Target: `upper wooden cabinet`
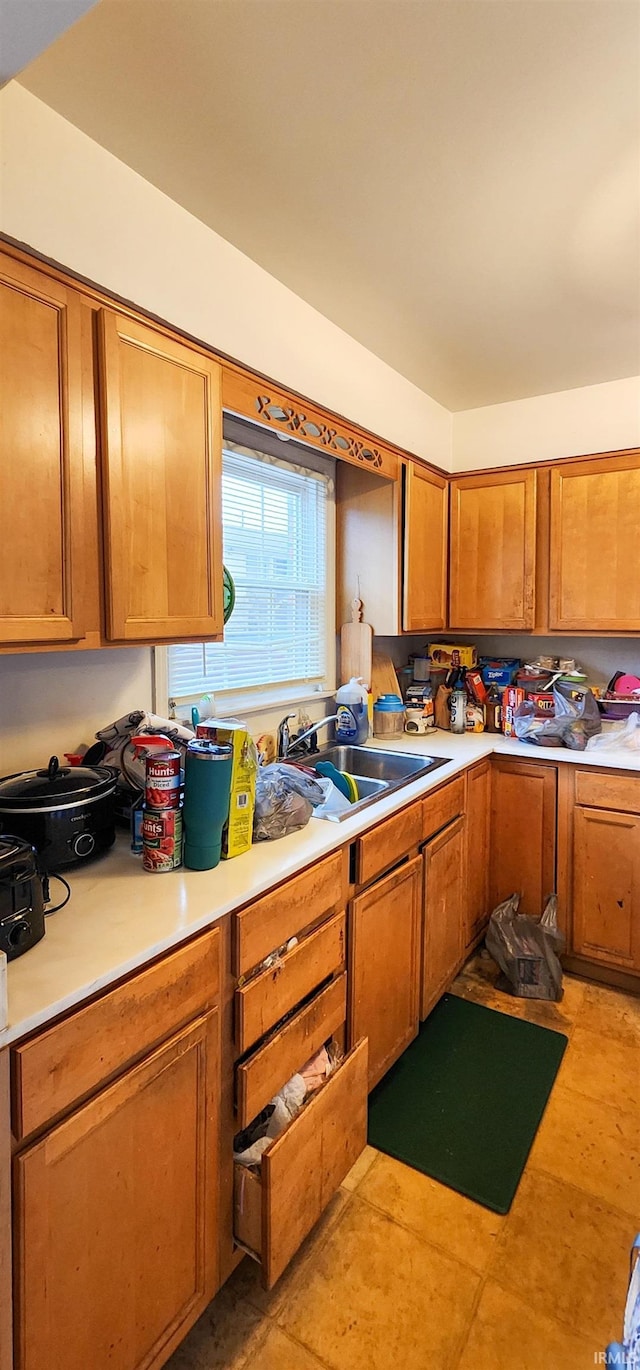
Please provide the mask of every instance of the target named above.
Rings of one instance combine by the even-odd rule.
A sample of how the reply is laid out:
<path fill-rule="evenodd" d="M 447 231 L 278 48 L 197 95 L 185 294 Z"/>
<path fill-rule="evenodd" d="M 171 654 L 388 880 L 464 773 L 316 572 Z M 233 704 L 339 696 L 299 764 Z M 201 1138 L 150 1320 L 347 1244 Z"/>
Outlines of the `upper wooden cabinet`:
<path fill-rule="evenodd" d="M 83 463 L 83 353 L 81 300 L 73 290 L 4 254 L 0 255 L 0 506 L 4 518 L 0 547 L 0 643 L 66 643 L 83 635 L 85 517 Z"/>
<path fill-rule="evenodd" d="M 213 638 L 223 630 L 221 500 L 221 367 L 212 359 L 116 312 L 101 310 L 99 321 L 101 388 L 103 487 L 107 636 L 111 640 L 157 641 L 163 639 Z"/>
<path fill-rule="evenodd" d="M 451 481 L 450 538 L 450 603 L 449 624 L 450 628 L 526 630 L 534 627 L 536 543 L 536 471 L 515 469 L 507 471 L 466 476 Z"/>
<path fill-rule="evenodd" d="M 403 629 L 407 632 L 444 629 L 447 622 L 447 563 L 448 487 L 447 480 L 413 463 L 406 463 L 404 470 L 404 563 L 403 586 Z"/>
<path fill-rule="evenodd" d="M 640 454 L 636 452 L 559 466 L 551 471 L 550 600 L 549 628 L 555 630 L 638 632 L 640 627 Z"/>
<path fill-rule="evenodd" d="M 351 621 L 351 604 L 356 593 L 364 602 L 364 620 L 370 623 L 377 636 L 391 636 L 404 632 L 442 631 L 446 624 L 448 479 L 417 462 L 405 462 L 402 482 L 339 462 L 336 469 L 337 624 Z"/>

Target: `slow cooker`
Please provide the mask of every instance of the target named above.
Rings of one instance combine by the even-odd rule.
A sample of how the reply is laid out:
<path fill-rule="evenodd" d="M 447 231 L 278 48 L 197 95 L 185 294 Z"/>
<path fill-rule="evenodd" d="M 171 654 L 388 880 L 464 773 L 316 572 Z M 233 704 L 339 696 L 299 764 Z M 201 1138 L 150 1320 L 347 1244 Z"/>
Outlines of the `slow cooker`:
<path fill-rule="evenodd" d="M 37 849 L 40 867 L 43 871 L 54 872 L 90 859 L 108 849 L 115 840 L 114 814 L 117 771 L 107 766 L 60 766 L 58 758 L 53 755 L 45 769 L 15 774 L 0 779 L 0 827 L 2 831 L 22 838 Z"/>

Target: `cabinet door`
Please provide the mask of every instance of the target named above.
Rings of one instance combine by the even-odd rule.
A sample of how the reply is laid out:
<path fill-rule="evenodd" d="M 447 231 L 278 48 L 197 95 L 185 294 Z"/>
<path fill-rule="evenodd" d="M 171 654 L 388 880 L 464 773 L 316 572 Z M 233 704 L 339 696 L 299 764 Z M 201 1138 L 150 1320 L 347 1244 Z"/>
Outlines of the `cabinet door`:
<path fill-rule="evenodd" d="M 403 627 L 405 631 L 441 630 L 446 626 L 448 491 L 447 481 L 413 463 L 407 463 L 404 469 L 404 550 Z"/>
<path fill-rule="evenodd" d="M 148 1370 L 161 1364 L 217 1290 L 217 1149 L 219 1094 L 218 1020 L 215 1009 L 188 1027 L 15 1159 L 16 1370 L 114 1370 Z"/>
<path fill-rule="evenodd" d="M 424 926 L 421 1003 L 420 1018 L 424 1019 L 455 977 L 462 958 L 465 918 L 465 818 L 458 818 L 426 846 L 424 852 Z"/>
<path fill-rule="evenodd" d="M 516 891 L 521 894 L 520 912 L 537 917 L 541 915 L 548 895 L 554 891 L 556 876 L 556 812 L 557 772 L 555 766 L 523 761 L 499 761 L 493 760 L 492 770 L 490 903 L 492 908 Z"/>
<path fill-rule="evenodd" d="M 489 917 L 489 875 L 491 808 L 491 765 L 488 761 L 469 770 L 467 776 L 466 829 L 467 863 L 466 946 L 475 942 L 484 929 Z"/>
<path fill-rule="evenodd" d="M 80 297 L 72 290 L 3 254 L 0 258 L 0 508 L 2 512 L 2 535 L 0 539 L 0 643 L 63 643 L 83 636 L 85 514 L 83 464 L 82 326 Z"/>
<path fill-rule="evenodd" d="M 574 810 L 573 850 L 573 952 L 613 965 L 640 971 L 640 816 L 629 814 L 578 807 Z"/>
<path fill-rule="evenodd" d="M 115 640 L 205 639 L 222 633 L 221 436 L 221 367 L 186 346 L 106 309 L 100 314 L 103 492 L 107 622 L 108 638 Z"/>
<path fill-rule="evenodd" d="M 639 632 L 640 626 L 640 453 L 556 467 L 551 474 L 550 600 L 549 628 L 555 630 Z"/>
<path fill-rule="evenodd" d="M 536 471 L 514 471 L 465 477 L 450 482 L 450 604 L 449 627 L 462 629 L 481 628 L 529 629 L 534 627 L 534 603 L 536 546 Z"/>
<path fill-rule="evenodd" d="M 381 880 L 353 901 L 351 913 L 350 949 L 350 981 L 351 997 L 349 1021 L 351 1043 L 369 1037 L 369 1089 L 373 1088 L 414 1037 L 418 1031 L 419 955 L 421 912 L 421 858 L 417 857 Z"/>

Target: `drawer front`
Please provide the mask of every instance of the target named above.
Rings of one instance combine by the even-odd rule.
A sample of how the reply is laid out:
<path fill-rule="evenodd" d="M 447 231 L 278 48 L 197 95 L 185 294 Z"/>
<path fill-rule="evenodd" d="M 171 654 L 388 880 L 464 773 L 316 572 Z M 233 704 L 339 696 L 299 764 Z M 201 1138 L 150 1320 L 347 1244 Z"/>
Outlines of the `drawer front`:
<path fill-rule="evenodd" d="M 11 1051 L 14 1134 L 19 1141 L 72 1107 L 203 1011 L 214 1005 L 219 992 L 219 930 L 214 928 L 59 1023 Z"/>
<path fill-rule="evenodd" d="M 423 824 L 422 839 L 427 840 L 442 828 L 463 813 L 465 809 L 465 782 L 463 777 L 459 777 L 444 786 L 439 790 L 423 799 Z"/>
<path fill-rule="evenodd" d="M 242 1129 L 250 1123 L 277 1092 L 346 1020 L 346 973 L 333 981 L 246 1061 L 236 1067 L 237 1126 Z"/>
<path fill-rule="evenodd" d="M 367 1133 L 368 1045 L 365 1038 L 349 1054 L 327 1082 L 262 1157 L 261 1175 L 257 1178 L 240 1165 L 235 1167 L 234 1229 L 237 1240 L 261 1261 L 265 1288 L 273 1286 L 320 1216 L 365 1146 Z"/>
<path fill-rule="evenodd" d="M 344 905 L 346 892 L 343 887 L 343 854 L 339 850 L 278 887 L 234 916 L 233 957 L 233 973 L 237 976 L 245 975 L 256 967 L 273 951 L 287 942 L 289 938 L 312 926 L 326 915 Z"/>
<path fill-rule="evenodd" d="M 356 881 L 358 885 L 366 885 L 379 874 L 397 862 L 413 848 L 418 846 L 422 838 L 422 807 L 419 801 L 412 804 L 389 819 L 381 823 L 357 839 Z"/>
<path fill-rule="evenodd" d="M 626 775 L 622 774 L 612 775 L 583 770 L 576 767 L 575 792 L 576 804 L 640 814 L 640 776 Z"/>
<path fill-rule="evenodd" d="M 318 928 L 282 957 L 277 965 L 261 973 L 236 990 L 236 1041 L 239 1053 L 244 1054 L 277 1023 L 331 974 L 345 969 L 345 937 L 346 915 L 340 913 Z"/>

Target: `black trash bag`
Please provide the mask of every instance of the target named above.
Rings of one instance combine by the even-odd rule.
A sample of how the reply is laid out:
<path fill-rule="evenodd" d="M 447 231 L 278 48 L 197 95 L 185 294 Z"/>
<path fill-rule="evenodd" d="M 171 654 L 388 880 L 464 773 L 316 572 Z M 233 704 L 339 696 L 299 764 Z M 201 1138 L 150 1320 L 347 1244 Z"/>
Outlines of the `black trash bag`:
<path fill-rule="evenodd" d="M 515 712 L 514 723 L 516 735 L 519 739 L 538 745 L 555 747 L 564 745 L 573 750 L 584 750 L 589 739 L 601 731 L 602 727 L 601 717 L 595 697 L 590 689 L 578 689 L 570 683 L 558 682 L 553 688 L 555 714 L 553 718 L 543 719 L 537 717 L 535 705 L 526 699 Z"/>
<path fill-rule="evenodd" d="M 559 1001 L 563 998 L 562 969 L 558 954 L 564 947 L 564 940 L 557 926 L 557 896 L 553 893 L 548 900 L 540 920 L 518 913 L 521 895 L 515 893 L 492 912 L 486 936 L 486 947 L 502 972 L 496 983 L 497 988 L 519 997 Z"/>

